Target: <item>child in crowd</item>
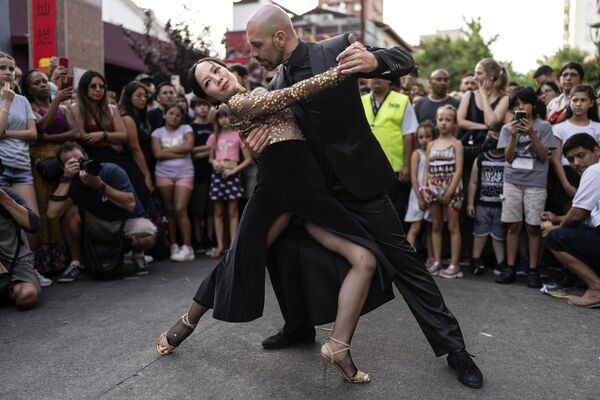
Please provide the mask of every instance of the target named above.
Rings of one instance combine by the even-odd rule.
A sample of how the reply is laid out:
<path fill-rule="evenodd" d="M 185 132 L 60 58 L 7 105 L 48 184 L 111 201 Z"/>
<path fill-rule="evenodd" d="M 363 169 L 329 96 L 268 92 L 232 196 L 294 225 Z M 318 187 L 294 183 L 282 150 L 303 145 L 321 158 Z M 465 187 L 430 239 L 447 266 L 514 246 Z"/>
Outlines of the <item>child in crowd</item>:
<path fill-rule="evenodd" d="M 457 119 L 457 110 L 448 104 L 439 108 L 436 114 L 436 127 L 439 133 L 439 137 L 428 144 L 424 175 L 423 179 L 424 185 L 422 192 L 425 200 L 428 204 L 432 220 L 432 242 L 435 261 L 428 269 L 431 274 L 446 278 L 462 278 L 463 274 L 460 268 L 459 263 L 461 244 L 461 236 L 459 224 L 459 216 L 464 197 L 463 188 L 461 179 L 463 164 L 463 147 L 461 142 L 456 139 Z M 442 270 L 442 241 L 443 221 L 444 210 L 446 212 L 451 243 L 451 263 L 447 268 Z"/>
<path fill-rule="evenodd" d="M 243 190 L 240 172 L 251 163 L 250 151 L 245 147 L 237 132 L 232 130 L 228 108 L 223 106 L 215 114 L 215 132 L 208 138 L 207 145 L 211 147 L 209 161 L 214 169 L 211 175 L 209 194 L 210 199 L 214 201 L 214 214 L 215 234 L 217 242 L 217 247 L 206 253 L 211 257 L 216 258 L 220 257 L 225 248 L 224 239 L 224 221 L 225 203 L 227 203 L 227 211 L 229 219 L 229 230 L 231 243 L 233 243 L 236 235 L 239 221 L 238 201 L 243 195 Z M 243 155 L 243 160 L 240 164 L 240 151 Z"/>
<path fill-rule="evenodd" d="M 540 215 L 544 208 L 547 196 L 548 152 L 556 147 L 550 124 L 545 121 L 545 106 L 537 97 L 535 91 L 530 87 L 523 87 L 515 90 L 510 96 L 509 105 L 516 119 L 502 127 L 497 149 L 504 149 L 506 160 L 504 179 L 501 221 L 508 224 L 507 245 L 507 267 L 502 270 L 495 282 L 505 284 L 514 282 L 516 278 L 515 264 L 518 252 L 519 236 L 522 227 L 523 215 L 525 216 L 525 224 L 528 237 L 530 269 L 527 275 L 529 288 L 538 288 L 542 286 L 537 265 L 541 247 Z"/>
<path fill-rule="evenodd" d="M 188 206 L 194 183 L 194 167 L 192 162 L 191 153 L 194 143 L 193 129 L 187 124 L 182 124 L 185 112 L 175 103 L 165 105 L 165 126 L 157 129 L 152 134 L 152 152 L 157 161 L 155 170 L 156 184 L 162 199 L 168 218 L 169 239 L 171 244 L 170 257 L 171 261 L 181 261 L 194 260 L 195 256 L 191 244 L 191 226 L 188 214 Z M 177 228 L 179 228 L 183 244 L 180 248 L 177 243 Z"/>
<path fill-rule="evenodd" d="M 418 127 L 416 133 L 418 148 L 414 150 L 411 156 L 411 178 L 412 190 L 409 196 L 409 201 L 405 221 L 411 224 L 407 236 L 408 242 L 414 247 L 416 243 L 418 236 L 422 229 L 425 216 L 427 207 L 421 191 L 422 188 L 427 146 L 434 139 L 435 126 L 428 120 L 421 123 Z"/>
<path fill-rule="evenodd" d="M 473 275 L 481 275 L 484 271 L 484 267 L 480 259 L 489 235 L 492 237 L 492 244 L 497 264 L 497 269 L 502 270 L 505 266 L 505 253 L 506 225 L 501 221 L 502 205 L 501 197 L 503 189 L 505 158 L 503 149 L 497 149 L 499 133 L 498 131 L 490 131 L 482 149 L 483 151 L 476 159 L 473 164 L 469 183 L 467 213 L 474 220 L 473 229 L 473 244 L 471 268 Z"/>
<path fill-rule="evenodd" d="M 579 184 L 580 176 L 569 167 L 568 161 L 562 153 L 562 146 L 570 137 L 577 133 L 589 133 L 595 140 L 600 142 L 600 124 L 598 116 L 598 109 L 595 104 L 596 98 L 593 88 L 588 85 L 577 85 L 571 91 L 571 96 L 565 114 L 566 120 L 552 127 L 557 147 L 552 152 L 552 163 L 554 174 L 550 203 L 556 210 L 565 213 L 569 210 L 573 197 Z"/>

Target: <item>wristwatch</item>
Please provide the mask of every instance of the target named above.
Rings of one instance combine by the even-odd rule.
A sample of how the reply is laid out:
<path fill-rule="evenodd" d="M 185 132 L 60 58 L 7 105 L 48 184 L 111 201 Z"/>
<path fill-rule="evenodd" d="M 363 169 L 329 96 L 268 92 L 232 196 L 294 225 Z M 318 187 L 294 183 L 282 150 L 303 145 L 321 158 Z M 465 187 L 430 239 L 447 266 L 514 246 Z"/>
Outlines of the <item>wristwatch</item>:
<path fill-rule="evenodd" d="M 60 178 L 60 182 L 63 183 L 70 183 L 72 181 L 73 177 L 65 175 L 64 175 Z"/>

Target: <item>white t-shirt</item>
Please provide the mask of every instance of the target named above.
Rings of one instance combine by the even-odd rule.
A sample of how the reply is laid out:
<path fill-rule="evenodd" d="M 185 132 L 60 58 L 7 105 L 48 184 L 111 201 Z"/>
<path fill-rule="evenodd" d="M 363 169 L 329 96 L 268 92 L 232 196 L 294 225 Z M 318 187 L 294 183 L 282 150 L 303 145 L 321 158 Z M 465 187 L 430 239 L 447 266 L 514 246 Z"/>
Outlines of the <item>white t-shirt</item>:
<path fill-rule="evenodd" d="M 413 106 L 408 102 L 403 118 L 402 124 L 402 128 L 403 135 L 414 134 L 418 127 L 418 121 Z"/>
<path fill-rule="evenodd" d="M 587 133 L 591 135 L 598 142 L 600 142 L 600 122 L 591 121 L 587 126 L 579 126 L 572 123 L 568 120 L 567 120 L 553 126 L 553 133 L 555 137 L 561 141 L 562 147 L 570 137 L 578 133 Z M 561 154 L 561 159 L 562 165 L 567 166 L 569 165 L 568 161 L 565 156 Z"/>
<path fill-rule="evenodd" d="M 588 226 L 595 227 L 600 226 L 600 163 L 596 163 L 585 170 L 581 177 L 580 183 L 573 200 L 572 207 L 574 207 L 590 211 L 590 216 L 586 222 Z"/>

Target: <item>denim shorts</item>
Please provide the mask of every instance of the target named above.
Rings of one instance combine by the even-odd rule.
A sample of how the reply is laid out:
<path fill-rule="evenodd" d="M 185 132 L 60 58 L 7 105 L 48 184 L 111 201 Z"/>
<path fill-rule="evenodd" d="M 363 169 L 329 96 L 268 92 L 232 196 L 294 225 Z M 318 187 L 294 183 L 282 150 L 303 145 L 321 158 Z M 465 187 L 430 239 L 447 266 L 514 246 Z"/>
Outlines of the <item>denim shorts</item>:
<path fill-rule="evenodd" d="M 480 205 L 476 205 L 473 227 L 473 236 L 486 236 L 489 234 L 494 240 L 503 241 L 506 239 L 506 225 L 501 222 L 502 207 L 495 207 Z"/>
<path fill-rule="evenodd" d="M 29 168 L 28 170 L 16 168 L 4 165 L 4 173 L 0 177 L 0 185 L 9 185 L 7 186 L 26 184 L 33 184 L 33 179 L 32 172 Z"/>

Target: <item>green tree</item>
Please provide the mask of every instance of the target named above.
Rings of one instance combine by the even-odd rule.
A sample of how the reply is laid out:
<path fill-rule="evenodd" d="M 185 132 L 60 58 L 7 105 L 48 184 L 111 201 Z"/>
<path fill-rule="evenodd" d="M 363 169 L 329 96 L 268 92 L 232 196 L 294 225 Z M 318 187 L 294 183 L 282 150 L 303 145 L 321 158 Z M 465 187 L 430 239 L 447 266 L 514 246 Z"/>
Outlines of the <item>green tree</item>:
<path fill-rule="evenodd" d="M 421 50 L 415 54 L 415 59 L 418 69 L 419 75 L 424 78 L 428 78 L 433 70 L 440 68 L 446 69 L 449 73 L 452 79 L 450 90 L 457 90 L 461 79 L 465 74 L 473 72 L 474 67 L 480 59 L 493 56 L 489 48 L 492 43 L 496 41 L 497 35 L 486 41 L 481 34 L 482 25 L 479 18 L 466 21 L 467 29 L 463 30 L 464 36 L 453 40 L 446 36 L 441 36 L 420 42 Z"/>
<path fill-rule="evenodd" d="M 584 51 L 578 48 L 565 46 L 549 56 L 545 56 L 541 59 L 537 61 L 540 66 L 545 64 L 550 66 L 555 70 L 557 75 L 558 75 L 561 68 L 564 64 L 570 61 L 574 61 L 583 65 L 585 77 L 584 78 L 584 82 L 589 84 L 596 88 L 600 87 L 600 61 L 597 59 L 590 63 L 584 63 L 584 59 L 589 55 Z M 532 76 L 535 71 L 534 69 L 528 73 Z"/>
<path fill-rule="evenodd" d="M 446 36 L 435 37 L 420 43 L 421 50 L 414 55 L 418 70 L 418 74 L 424 78 L 428 78 L 433 70 L 440 68 L 447 69 L 452 79 L 450 90 L 457 90 L 462 77 L 468 73 L 472 73 L 477 62 L 484 58 L 493 57 L 490 47 L 497 39 L 499 35 L 495 35 L 488 40 L 484 39 L 481 33 L 482 27 L 480 18 L 465 20 L 466 28 L 462 30 L 463 36 L 453 40 Z M 507 69 L 511 81 L 515 81 L 521 84 L 530 84 L 532 80 L 528 80 L 526 76 L 516 73 L 512 67 L 512 63 L 502 63 Z"/>
<path fill-rule="evenodd" d="M 154 18 L 152 10 L 145 10 L 145 34 L 140 38 L 123 28 L 124 34 L 130 47 L 148 68 L 148 72 L 156 82 L 166 81 L 170 79 L 171 75 L 180 75 L 182 85 L 187 87 L 186 76 L 188 68 L 201 58 L 212 54 L 212 43 L 209 38 L 210 34 L 210 27 L 204 26 L 199 34 L 192 33 L 188 24 L 184 22 L 174 22 L 169 19 L 165 25 L 165 30 L 170 41 L 161 41 L 150 34 Z"/>

